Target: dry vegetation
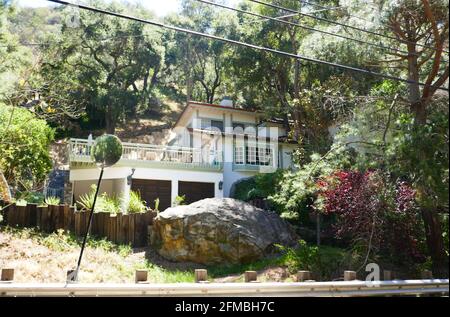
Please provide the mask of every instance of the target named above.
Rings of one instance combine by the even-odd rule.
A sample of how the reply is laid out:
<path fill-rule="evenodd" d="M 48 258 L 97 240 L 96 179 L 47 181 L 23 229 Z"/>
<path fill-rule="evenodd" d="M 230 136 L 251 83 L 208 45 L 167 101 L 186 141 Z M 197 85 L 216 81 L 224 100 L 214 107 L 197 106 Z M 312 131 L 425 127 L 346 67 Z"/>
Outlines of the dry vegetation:
<path fill-rule="evenodd" d="M 43 234 L 31 229 L 16 229 L 0 226 L 0 268 L 15 268 L 15 281 L 19 283 L 57 283 L 65 282 L 67 271 L 74 268 L 78 258 L 80 247 L 80 241 L 64 232 L 49 234 Z M 165 283 L 194 282 L 194 268 L 205 268 L 201 265 L 190 263 L 178 263 L 170 262 L 157 255 L 151 248 L 132 249 L 128 246 L 115 245 L 105 240 L 91 239 L 85 252 L 80 277 L 80 283 L 134 283 L 134 273 L 136 269 L 148 269 L 150 283 Z M 258 271 L 258 281 L 293 281 L 285 268 L 277 266 L 270 260 L 264 260 L 251 267 L 244 266 L 208 268 L 212 281 L 221 283 L 226 282 L 243 282 L 243 272 L 249 269 Z"/>

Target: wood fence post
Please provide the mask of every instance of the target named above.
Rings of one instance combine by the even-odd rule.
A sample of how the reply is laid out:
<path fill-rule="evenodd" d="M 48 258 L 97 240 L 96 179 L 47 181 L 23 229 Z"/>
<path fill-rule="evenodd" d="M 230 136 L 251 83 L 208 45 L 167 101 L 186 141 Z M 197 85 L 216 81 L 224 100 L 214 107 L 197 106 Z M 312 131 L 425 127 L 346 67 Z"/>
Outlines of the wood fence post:
<path fill-rule="evenodd" d="M 354 271 L 344 271 L 344 281 L 351 281 L 356 280 L 356 272 Z"/>
<path fill-rule="evenodd" d="M 244 274 L 244 278 L 246 283 L 255 282 L 257 281 L 257 272 L 255 271 L 246 271 Z"/>
<path fill-rule="evenodd" d="M 311 280 L 311 275 L 310 271 L 298 271 L 297 276 L 297 282 L 303 282 L 309 280 Z"/>
<path fill-rule="evenodd" d="M 195 272 L 195 281 L 196 283 L 205 282 L 207 281 L 207 270 L 205 269 L 196 269 Z"/>
<path fill-rule="evenodd" d="M 1 272 L 1 281 L 6 282 L 12 282 L 14 279 L 14 269 L 10 268 L 3 268 Z"/>
<path fill-rule="evenodd" d="M 142 283 L 147 282 L 148 278 L 148 271 L 146 270 L 136 270 L 135 275 L 135 283 Z"/>

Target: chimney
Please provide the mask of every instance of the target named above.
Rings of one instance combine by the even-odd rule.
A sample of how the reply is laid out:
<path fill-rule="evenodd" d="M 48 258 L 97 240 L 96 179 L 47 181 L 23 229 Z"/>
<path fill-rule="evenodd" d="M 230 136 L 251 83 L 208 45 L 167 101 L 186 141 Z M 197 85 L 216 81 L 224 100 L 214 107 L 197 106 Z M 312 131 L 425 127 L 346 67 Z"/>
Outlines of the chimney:
<path fill-rule="evenodd" d="M 229 107 L 233 108 L 234 106 L 233 102 L 231 98 L 232 97 L 225 96 L 220 103 L 221 106 Z"/>

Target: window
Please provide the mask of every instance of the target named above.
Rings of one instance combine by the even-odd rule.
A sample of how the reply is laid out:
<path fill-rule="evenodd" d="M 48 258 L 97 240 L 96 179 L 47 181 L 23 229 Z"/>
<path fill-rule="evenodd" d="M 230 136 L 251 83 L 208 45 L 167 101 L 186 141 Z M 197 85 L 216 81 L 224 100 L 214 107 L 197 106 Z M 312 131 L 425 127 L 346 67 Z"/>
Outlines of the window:
<path fill-rule="evenodd" d="M 233 130 L 235 134 L 241 134 L 252 135 L 256 135 L 256 127 L 254 124 L 244 123 L 233 123 Z"/>
<path fill-rule="evenodd" d="M 235 147 L 235 164 L 244 164 L 244 147 Z"/>
<path fill-rule="evenodd" d="M 223 121 L 218 120 L 214 120 L 208 119 L 203 118 L 202 120 L 201 118 L 201 129 L 204 130 L 220 130 L 222 133 L 224 130 L 224 125 Z"/>
<path fill-rule="evenodd" d="M 211 120 L 211 127 L 218 128 L 222 133 L 224 130 L 224 125 L 223 121 L 213 120 Z"/>
<path fill-rule="evenodd" d="M 264 166 L 268 166 L 272 165 L 272 158 L 273 152 L 271 148 L 267 147 L 261 147 L 259 148 L 258 149 L 258 159 L 259 165 Z"/>
<path fill-rule="evenodd" d="M 256 165 L 257 163 L 257 149 L 256 145 L 250 145 L 252 146 L 247 146 L 246 149 L 247 159 L 246 157 L 247 163 L 247 164 Z"/>

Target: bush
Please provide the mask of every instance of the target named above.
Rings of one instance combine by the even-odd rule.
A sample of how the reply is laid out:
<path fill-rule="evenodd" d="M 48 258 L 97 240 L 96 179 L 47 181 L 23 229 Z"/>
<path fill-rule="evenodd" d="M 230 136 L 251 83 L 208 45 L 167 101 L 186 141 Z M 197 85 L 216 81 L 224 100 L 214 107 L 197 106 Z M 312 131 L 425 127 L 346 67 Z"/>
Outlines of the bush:
<path fill-rule="evenodd" d="M 130 213 L 142 213 L 146 211 L 146 203 L 142 200 L 140 195 L 138 192 L 130 191 L 130 196 L 128 202 L 127 212 Z"/>
<path fill-rule="evenodd" d="M 130 191 L 130 196 L 126 199 L 122 195 L 121 199 L 115 196 L 110 196 L 106 193 L 98 194 L 97 200 L 95 208 L 95 212 L 103 212 L 115 214 L 120 213 L 143 213 L 147 211 L 146 202 L 142 200 L 140 194 L 134 191 Z M 92 208 L 96 190 L 96 185 L 92 185 L 90 192 L 81 196 L 77 202 L 80 207 L 86 210 L 91 210 Z M 122 208 L 126 205 L 125 209 Z"/>
<path fill-rule="evenodd" d="M 6 106 L 0 103 L 0 168 L 3 172 L 7 181 L 12 185 L 18 186 L 20 184 L 30 188 L 44 180 L 51 169 L 52 164 L 49 152 L 49 147 L 54 138 L 54 131 L 47 124 L 44 120 L 37 119 L 30 111 L 22 108 Z"/>
<path fill-rule="evenodd" d="M 269 173 L 259 174 L 255 176 L 236 183 L 235 190 L 233 194 L 233 198 L 245 201 L 256 199 L 264 199 L 275 193 L 279 187 L 280 179 L 282 178 L 284 171 L 280 170 L 274 173 Z"/>
<path fill-rule="evenodd" d="M 45 203 L 50 206 L 56 206 L 60 205 L 61 201 L 60 198 L 51 196 L 50 196 L 45 199 Z"/>
<path fill-rule="evenodd" d="M 277 245 L 278 249 L 281 250 L 283 254 L 279 262 L 282 265 L 287 266 L 288 270 L 291 274 L 295 274 L 300 270 L 307 270 L 312 272 L 315 279 L 326 281 L 331 280 L 340 276 L 343 270 L 352 267 L 354 260 L 351 254 L 341 249 L 328 246 L 311 246 L 301 239 L 294 248 Z"/>
<path fill-rule="evenodd" d="M 418 211 L 415 201 L 415 192 L 405 183 L 390 184 L 379 172 L 339 171 L 324 179 L 319 182 L 321 199 L 317 201 L 318 208 L 322 209 L 325 214 L 333 214 L 337 216 L 337 222 L 334 226 L 335 237 L 353 242 L 354 247 L 374 255 L 383 255 L 400 262 L 410 260 L 419 262 L 424 260 L 417 239 L 422 235 L 419 230 Z"/>

